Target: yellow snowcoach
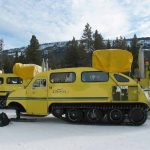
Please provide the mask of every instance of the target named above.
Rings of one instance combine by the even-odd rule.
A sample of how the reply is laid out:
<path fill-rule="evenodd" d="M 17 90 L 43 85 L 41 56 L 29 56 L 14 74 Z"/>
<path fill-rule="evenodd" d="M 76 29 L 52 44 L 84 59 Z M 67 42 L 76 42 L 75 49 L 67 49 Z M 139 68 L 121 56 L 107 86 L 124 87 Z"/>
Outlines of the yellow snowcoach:
<path fill-rule="evenodd" d="M 25 89 L 20 89 L 13 92 L 8 96 L 7 103 L 7 107 L 16 109 L 18 118 L 20 117 L 20 112 L 29 115 L 36 115 L 43 116 L 47 115 L 52 114 L 56 117 L 70 121 L 75 123 L 78 122 L 84 122 L 97 123 L 102 121 L 106 121 L 110 123 L 120 124 L 121 123 L 131 123 L 135 125 L 141 125 L 146 121 L 147 117 L 147 112 L 149 108 L 149 104 L 145 95 L 138 83 L 131 78 L 119 72 L 123 72 L 130 71 L 131 66 L 132 62 L 132 54 L 125 50 L 98 50 L 93 53 L 93 67 L 66 68 L 46 71 L 41 73 L 37 74 L 30 83 Z"/>
<path fill-rule="evenodd" d="M 27 65 L 27 64 L 16 63 L 13 68 L 13 73 L 7 73 L 9 74 L 4 73 L 0 73 L 0 108 L 4 108 L 5 107 L 5 103 L 9 94 L 14 91 L 21 88 L 24 88 L 31 80 L 37 73 L 41 72 L 41 68 L 39 66 L 30 64 Z M 28 74 L 24 74 L 24 73 L 26 70 L 26 68 L 29 72 Z M 21 75 L 22 77 L 22 78 L 20 77 Z"/>

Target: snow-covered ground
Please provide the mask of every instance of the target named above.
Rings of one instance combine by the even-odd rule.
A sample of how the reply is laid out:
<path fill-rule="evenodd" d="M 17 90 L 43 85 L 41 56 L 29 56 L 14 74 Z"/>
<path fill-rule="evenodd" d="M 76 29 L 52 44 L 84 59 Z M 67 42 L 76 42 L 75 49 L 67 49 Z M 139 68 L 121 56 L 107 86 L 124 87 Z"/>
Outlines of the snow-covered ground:
<path fill-rule="evenodd" d="M 132 126 L 122 125 L 118 126 L 114 125 L 77 125 L 71 124 L 55 118 L 51 116 L 44 118 L 40 118 L 36 121 L 32 120 L 28 122 L 12 122 L 7 126 L 0 128 L 0 150 L 150 150 L 150 116 L 145 124 L 141 126 Z M 12 117 L 13 113 L 12 111 L 7 111 L 8 117 Z"/>

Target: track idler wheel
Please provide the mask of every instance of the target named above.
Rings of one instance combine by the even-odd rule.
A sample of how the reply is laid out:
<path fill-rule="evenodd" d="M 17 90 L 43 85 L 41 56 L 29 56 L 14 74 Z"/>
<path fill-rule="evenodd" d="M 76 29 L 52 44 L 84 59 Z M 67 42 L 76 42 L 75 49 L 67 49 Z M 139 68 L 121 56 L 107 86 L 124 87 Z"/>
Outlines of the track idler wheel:
<path fill-rule="evenodd" d="M 122 111 L 118 109 L 112 109 L 108 114 L 108 119 L 110 123 L 119 124 L 123 122 L 124 118 L 124 116 Z"/>
<path fill-rule="evenodd" d="M 90 109 L 92 110 L 88 110 L 86 114 L 87 121 L 93 123 L 91 122 L 95 123 L 100 122 L 103 118 L 103 113 L 98 109 Z"/>
<path fill-rule="evenodd" d="M 81 110 L 77 109 L 69 109 L 71 110 L 67 110 L 66 115 L 67 120 L 71 122 L 77 123 L 82 121 L 83 119 L 83 112 Z"/>
<path fill-rule="evenodd" d="M 147 119 L 147 112 L 144 110 L 140 108 L 134 108 L 130 110 L 129 115 L 129 119 L 132 124 L 136 125 L 140 125 L 144 124 Z"/>

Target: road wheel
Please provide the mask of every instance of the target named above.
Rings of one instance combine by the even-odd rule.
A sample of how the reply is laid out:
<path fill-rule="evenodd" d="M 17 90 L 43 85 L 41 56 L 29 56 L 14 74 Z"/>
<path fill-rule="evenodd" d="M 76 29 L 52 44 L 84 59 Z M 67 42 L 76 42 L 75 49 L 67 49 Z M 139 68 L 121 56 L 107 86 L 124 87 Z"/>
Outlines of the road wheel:
<path fill-rule="evenodd" d="M 57 117 L 58 118 L 62 118 L 63 113 L 64 113 L 63 109 L 55 108 L 57 109 L 53 109 L 52 112 L 53 116 Z"/>
<path fill-rule="evenodd" d="M 109 122 L 116 124 L 119 124 L 123 122 L 124 118 L 123 112 L 121 110 L 117 109 L 115 109 L 111 110 L 108 114 L 108 118 Z"/>
<path fill-rule="evenodd" d="M 129 119 L 132 124 L 137 125 L 142 125 L 144 122 L 145 124 L 145 122 L 147 119 L 147 112 L 140 108 L 134 108 L 130 110 L 129 115 Z"/>
<path fill-rule="evenodd" d="M 75 123 L 80 122 L 83 120 L 83 112 L 81 110 L 77 109 L 71 109 L 66 112 L 66 117 L 68 121 L 73 122 Z"/>
<path fill-rule="evenodd" d="M 96 122 L 94 123 L 101 121 L 103 118 L 103 113 L 98 109 L 90 109 L 92 110 L 88 110 L 86 115 L 88 123 L 89 122 Z"/>

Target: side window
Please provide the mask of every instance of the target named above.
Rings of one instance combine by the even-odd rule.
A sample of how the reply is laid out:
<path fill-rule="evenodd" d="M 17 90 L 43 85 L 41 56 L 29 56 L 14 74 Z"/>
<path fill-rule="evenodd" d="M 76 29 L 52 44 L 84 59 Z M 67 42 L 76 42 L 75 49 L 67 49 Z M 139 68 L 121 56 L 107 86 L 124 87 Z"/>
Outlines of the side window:
<path fill-rule="evenodd" d="M 0 84 L 3 84 L 4 80 L 1 76 L 0 79 Z"/>
<path fill-rule="evenodd" d="M 46 87 L 46 79 L 36 79 L 33 84 L 34 89 L 35 88 L 39 88 Z"/>
<path fill-rule="evenodd" d="M 60 73 L 51 73 L 50 78 L 50 82 L 53 83 L 71 83 L 75 81 L 76 77 L 75 73 L 73 72 L 64 72 Z"/>
<path fill-rule="evenodd" d="M 17 77 L 8 77 L 7 80 L 7 84 L 22 84 L 23 82 L 23 80 L 21 78 Z"/>
<path fill-rule="evenodd" d="M 93 72 L 89 71 L 87 72 L 83 72 L 81 76 L 82 81 L 85 82 L 105 82 L 109 80 L 109 76 L 108 73 L 96 71 Z"/>
<path fill-rule="evenodd" d="M 115 79 L 119 82 L 129 82 L 129 79 L 125 77 L 118 74 L 114 74 Z"/>

